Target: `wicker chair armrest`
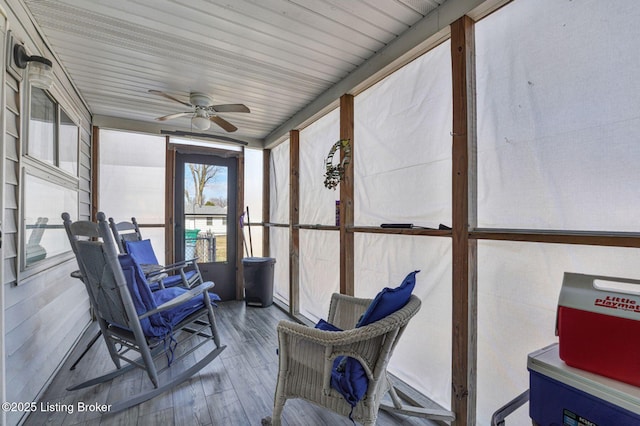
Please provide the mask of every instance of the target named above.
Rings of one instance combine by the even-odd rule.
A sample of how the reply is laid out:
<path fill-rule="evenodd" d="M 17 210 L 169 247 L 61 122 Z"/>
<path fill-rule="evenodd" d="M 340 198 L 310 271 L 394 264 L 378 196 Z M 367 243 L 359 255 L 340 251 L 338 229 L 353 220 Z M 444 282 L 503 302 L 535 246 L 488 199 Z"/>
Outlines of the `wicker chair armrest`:
<path fill-rule="evenodd" d="M 208 281 L 197 286 L 182 294 L 181 295 L 170 300 L 157 307 L 156 309 L 150 310 L 141 315 L 139 315 L 139 319 L 143 319 L 157 313 L 171 309 L 176 307 L 213 288 L 216 285 L 212 282 Z"/>
<path fill-rule="evenodd" d="M 390 316 L 381 320 L 363 327 L 340 331 L 327 331 L 318 329 L 297 323 L 284 320 L 279 322 L 277 329 L 279 334 L 289 335 L 312 342 L 322 346 L 345 346 L 372 339 L 399 327 L 399 323 Z"/>
<path fill-rule="evenodd" d="M 281 365 L 294 365 L 298 367 L 322 372 L 322 388 L 326 395 L 330 392 L 331 382 L 331 374 L 335 358 L 339 356 L 349 356 L 359 361 L 370 381 L 378 380 L 383 370 L 377 367 L 384 342 L 389 335 L 395 335 L 404 324 L 398 316 L 392 315 L 367 326 L 343 331 L 329 331 L 321 330 L 288 321 L 281 321 L 278 325 L 280 348 Z"/>

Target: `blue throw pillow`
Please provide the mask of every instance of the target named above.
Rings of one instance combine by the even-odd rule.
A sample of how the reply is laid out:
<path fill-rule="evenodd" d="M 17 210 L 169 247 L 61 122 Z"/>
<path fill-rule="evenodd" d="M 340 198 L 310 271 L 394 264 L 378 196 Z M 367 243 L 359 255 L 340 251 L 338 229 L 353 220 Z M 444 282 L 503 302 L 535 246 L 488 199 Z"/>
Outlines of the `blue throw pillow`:
<path fill-rule="evenodd" d="M 418 270 L 408 274 L 398 288 L 391 289 L 387 287 L 378 293 L 358 322 L 356 327 L 361 327 L 377 321 L 404 307 L 410 298 L 415 285 L 415 275 L 419 272 Z"/>
<path fill-rule="evenodd" d="M 338 356 L 334 361 L 331 374 L 331 386 L 339 392 L 353 408 L 362 398 L 366 392 L 368 387 L 368 378 L 364 369 L 358 360 L 350 357 L 342 356 Z M 314 328 L 326 331 L 344 331 L 321 318 Z"/>
<path fill-rule="evenodd" d="M 128 253 L 135 259 L 138 264 L 145 265 L 145 264 L 152 265 L 158 265 L 159 263 L 156 257 L 149 239 L 138 241 L 125 241 L 125 247 Z"/>

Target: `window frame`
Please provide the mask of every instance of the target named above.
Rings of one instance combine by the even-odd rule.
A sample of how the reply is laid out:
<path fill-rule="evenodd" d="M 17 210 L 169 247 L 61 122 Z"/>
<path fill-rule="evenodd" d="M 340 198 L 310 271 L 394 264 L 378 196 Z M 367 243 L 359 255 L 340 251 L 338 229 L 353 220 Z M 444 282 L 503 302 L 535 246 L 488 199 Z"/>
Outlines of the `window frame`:
<path fill-rule="evenodd" d="M 54 165 L 29 153 L 32 92 L 34 88 L 26 83 L 25 88 L 24 107 L 21 122 L 24 131 L 21 143 L 22 152 L 20 156 L 19 195 L 18 215 L 19 219 L 17 249 L 18 285 L 25 279 L 68 261 L 74 257 L 70 246 L 64 252 L 39 260 L 27 265 L 27 247 L 29 231 L 27 227 L 26 218 L 27 210 L 26 196 L 29 190 L 27 183 L 27 176 L 34 177 L 59 187 L 63 190 L 69 190 L 75 193 L 76 203 L 70 214 L 77 219 L 80 212 L 80 180 L 79 173 L 80 167 L 81 125 L 77 115 L 69 112 L 69 108 L 64 108 L 51 90 L 43 90 L 44 94 L 53 102 L 55 110 L 54 131 L 53 139 L 54 149 Z M 69 120 L 77 127 L 77 141 L 75 145 L 76 157 L 74 169 L 74 174 L 60 167 L 60 123 L 61 114 L 60 110 L 64 112 Z M 54 221 L 53 225 L 59 225 Z M 62 219 L 53 218 L 57 221 Z"/>

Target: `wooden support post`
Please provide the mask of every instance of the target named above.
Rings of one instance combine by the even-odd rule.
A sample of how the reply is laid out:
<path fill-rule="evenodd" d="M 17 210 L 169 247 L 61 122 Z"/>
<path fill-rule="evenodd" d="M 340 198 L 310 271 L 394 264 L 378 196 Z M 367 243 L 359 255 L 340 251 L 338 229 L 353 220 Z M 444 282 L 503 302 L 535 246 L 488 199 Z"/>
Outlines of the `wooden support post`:
<path fill-rule="evenodd" d="M 236 190 L 237 196 L 237 208 L 238 216 L 235 218 L 237 230 L 236 237 L 236 300 L 244 300 L 244 277 L 242 264 L 243 252 L 244 248 L 243 246 L 244 238 L 242 234 L 245 231 L 239 226 L 239 216 L 245 210 L 244 191 L 244 181 L 245 177 L 244 168 L 245 164 L 244 160 L 245 156 L 245 149 L 243 146 L 241 155 L 237 157 L 237 186 Z M 247 225 L 249 221 L 245 219 Z"/>
<path fill-rule="evenodd" d="M 98 126 L 93 126 L 92 129 L 91 158 L 91 216 L 90 220 L 97 221 L 97 214 L 99 210 L 99 172 L 100 168 L 99 149 L 100 144 L 99 140 L 100 130 Z"/>
<path fill-rule="evenodd" d="M 174 240 L 175 236 L 174 230 L 175 200 L 175 168 L 176 150 L 170 147 L 170 137 L 166 135 L 166 149 L 165 172 L 165 264 L 173 264 L 175 261 L 175 244 Z"/>
<path fill-rule="evenodd" d="M 452 248 L 453 256 L 452 311 L 452 409 L 457 417 L 453 425 L 474 425 L 476 416 L 475 406 L 476 400 L 477 312 L 477 266 L 476 261 L 477 241 L 469 238 L 469 231 L 476 227 L 476 154 L 475 69 L 474 22 L 471 18 L 464 16 L 451 24 L 451 54 L 452 64 L 453 110 L 452 185 L 453 189 Z"/>
<path fill-rule="evenodd" d="M 299 287 L 300 283 L 299 276 L 299 182 L 299 130 L 290 130 L 290 213 L 289 217 L 290 239 L 290 253 L 289 272 L 290 282 L 289 307 L 291 315 L 298 315 L 299 311 Z"/>
<path fill-rule="evenodd" d="M 263 203 L 263 210 L 262 215 L 264 224 L 270 222 L 270 170 L 271 150 L 266 148 L 263 152 L 263 193 L 262 197 Z M 262 252 L 264 257 L 270 257 L 270 228 L 265 226 L 263 229 L 263 248 Z"/>
<path fill-rule="evenodd" d="M 354 295 L 354 233 L 347 230 L 354 226 L 354 186 L 353 181 L 354 175 L 353 171 L 354 165 L 355 146 L 354 139 L 354 95 L 346 94 L 340 97 L 340 139 L 350 139 L 351 149 L 351 160 L 345 171 L 344 177 L 340 184 L 340 294 Z M 344 157 L 344 153 L 341 149 L 340 154 L 341 162 Z"/>

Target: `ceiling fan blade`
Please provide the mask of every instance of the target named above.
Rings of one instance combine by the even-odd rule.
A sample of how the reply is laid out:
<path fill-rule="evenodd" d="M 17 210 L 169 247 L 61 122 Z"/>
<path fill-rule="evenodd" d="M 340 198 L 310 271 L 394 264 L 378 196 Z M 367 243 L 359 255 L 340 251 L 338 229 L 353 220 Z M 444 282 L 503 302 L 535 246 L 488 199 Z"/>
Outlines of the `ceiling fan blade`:
<path fill-rule="evenodd" d="M 235 132 L 237 129 L 237 127 L 220 117 L 213 115 L 209 117 L 211 121 L 212 121 L 228 132 Z"/>
<path fill-rule="evenodd" d="M 187 115 L 191 115 L 194 113 L 192 112 L 180 112 L 182 113 L 177 113 L 168 115 L 161 117 L 156 118 L 156 120 L 160 121 L 164 121 L 180 117 Z"/>
<path fill-rule="evenodd" d="M 165 97 L 166 98 L 182 104 L 188 107 L 192 107 L 193 105 L 187 102 L 178 99 L 168 94 L 161 91 L 155 90 L 150 90 L 147 92 L 154 94 Z"/>
<path fill-rule="evenodd" d="M 243 104 L 224 104 L 222 105 L 214 105 L 209 108 L 213 110 L 213 111 L 218 112 L 236 112 L 249 113 L 250 111 L 248 107 Z"/>

